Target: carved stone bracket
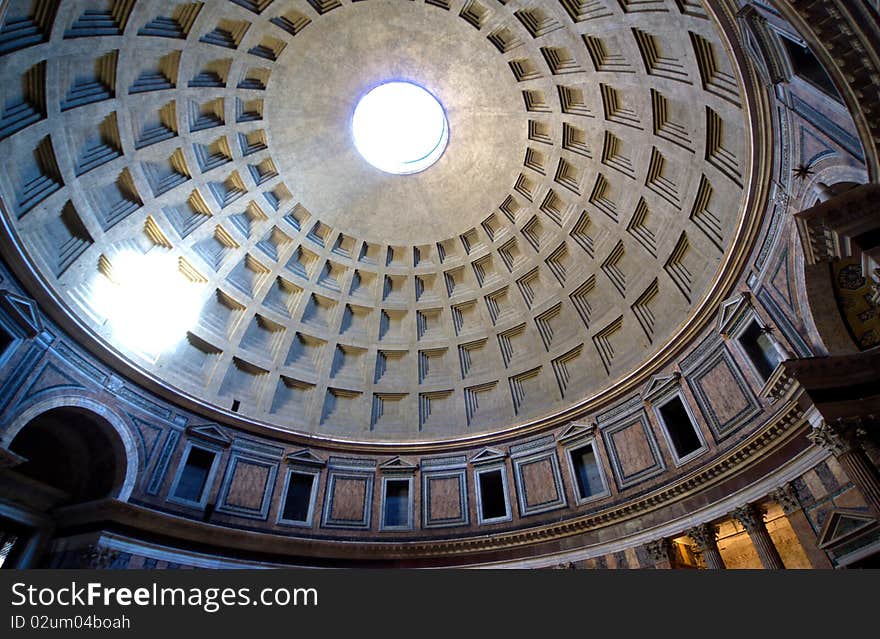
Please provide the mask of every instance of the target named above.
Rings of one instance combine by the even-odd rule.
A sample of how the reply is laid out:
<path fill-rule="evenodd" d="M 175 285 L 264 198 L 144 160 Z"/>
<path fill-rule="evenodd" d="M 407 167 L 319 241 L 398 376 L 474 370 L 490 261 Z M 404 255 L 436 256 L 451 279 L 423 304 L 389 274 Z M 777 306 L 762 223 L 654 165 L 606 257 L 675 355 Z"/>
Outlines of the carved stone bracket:
<path fill-rule="evenodd" d="M 773 404 L 785 396 L 794 388 L 797 383 L 795 378 L 787 368 L 785 362 L 782 362 L 770 375 L 761 391 L 761 395 L 769 399 Z"/>

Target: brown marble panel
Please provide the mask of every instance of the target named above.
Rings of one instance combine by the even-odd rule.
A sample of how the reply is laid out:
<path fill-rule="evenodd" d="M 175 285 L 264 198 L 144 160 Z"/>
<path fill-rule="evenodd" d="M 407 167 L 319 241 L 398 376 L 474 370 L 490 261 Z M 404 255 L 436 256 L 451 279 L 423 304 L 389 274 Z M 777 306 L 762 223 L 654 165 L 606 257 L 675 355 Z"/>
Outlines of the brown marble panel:
<path fill-rule="evenodd" d="M 430 521 L 457 519 L 462 517 L 460 498 L 460 477 L 445 477 L 443 478 L 427 478 L 428 483 L 427 490 L 430 505 L 429 516 Z"/>
<path fill-rule="evenodd" d="M 554 475 L 551 459 L 546 458 L 521 465 L 522 481 L 525 491 L 526 505 L 531 507 L 559 500 L 559 494 Z"/>
<path fill-rule="evenodd" d="M 61 388 L 73 388 L 82 387 L 80 383 L 54 363 L 49 363 L 42 368 L 37 376 L 31 383 L 26 392 L 29 397 L 34 395 L 41 391 L 50 390 Z"/>
<path fill-rule="evenodd" d="M 621 469 L 625 477 L 631 476 L 656 464 L 649 442 L 644 431 L 643 426 L 639 421 L 616 432 L 612 436 Z"/>
<path fill-rule="evenodd" d="M 718 422 L 722 425 L 731 420 L 738 414 L 749 407 L 749 400 L 741 390 L 726 361 L 722 358 L 716 365 L 702 376 L 699 382 L 707 400 L 718 418 Z"/>
<path fill-rule="evenodd" d="M 364 513 L 367 479 L 345 478 L 337 478 L 334 483 L 333 490 L 331 516 L 333 520 L 350 521 L 363 521 L 365 514 Z"/>
<path fill-rule="evenodd" d="M 244 509 L 257 510 L 261 508 L 266 483 L 270 470 L 267 466 L 249 463 L 244 461 L 238 461 L 235 466 L 234 474 L 230 482 L 229 490 L 226 500 L 226 504 Z"/>

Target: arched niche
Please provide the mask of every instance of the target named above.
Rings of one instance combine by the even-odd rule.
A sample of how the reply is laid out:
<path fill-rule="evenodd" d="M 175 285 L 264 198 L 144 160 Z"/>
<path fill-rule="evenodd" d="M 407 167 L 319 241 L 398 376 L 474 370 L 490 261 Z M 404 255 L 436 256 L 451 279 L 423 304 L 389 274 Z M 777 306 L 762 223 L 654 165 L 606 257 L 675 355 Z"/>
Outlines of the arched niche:
<path fill-rule="evenodd" d="M 78 503 L 110 497 L 125 501 L 130 496 L 136 480 L 139 461 L 138 449 L 130 432 L 120 417 L 96 401 L 85 398 L 55 398 L 30 407 L 17 416 L 2 437 L 2 446 L 27 461 L 15 467 L 16 472 L 69 494 L 68 503 Z"/>

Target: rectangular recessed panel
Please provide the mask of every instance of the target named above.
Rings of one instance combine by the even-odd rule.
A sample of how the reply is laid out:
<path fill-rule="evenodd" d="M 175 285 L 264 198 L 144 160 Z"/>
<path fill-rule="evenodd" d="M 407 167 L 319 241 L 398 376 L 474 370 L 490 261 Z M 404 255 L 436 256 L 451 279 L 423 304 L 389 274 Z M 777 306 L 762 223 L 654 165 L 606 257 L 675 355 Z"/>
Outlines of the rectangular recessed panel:
<path fill-rule="evenodd" d="M 625 476 L 634 475 L 652 467 L 655 462 L 645 433 L 640 424 L 636 423 L 615 433 L 613 437 L 621 468 Z"/>
<path fill-rule="evenodd" d="M 269 470 L 265 467 L 239 463 L 226 499 L 226 503 L 248 509 L 258 509 L 262 499 L 262 493 Z"/>
<path fill-rule="evenodd" d="M 467 502 L 467 496 L 466 475 L 463 469 L 444 472 L 423 473 L 422 477 L 423 493 L 424 527 L 428 528 L 466 525 L 469 521 Z"/>
<path fill-rule="evenodd" d="M 370 525 L 370 520 L 373 485 L 373 475 L 339 471 L 330 472 L 327 484 L 327 496 L 325 500 L 324 513 L 322 525 L 328 528 L 368 529 Z"/>
<path fill-rule="evenodd" d="M 602 432 L 618 486 L 622 489 L 639 483 L 656 476 L 665 471 L 665 465 L 652 429 L 643 410 L 639 410 L 636 416 L 620 417 L 618 422 L 613 425 L 605 427 Z"/>
<path fill-rule="evenodd" d="M 559 497 L 559 488 L 555 482 L 552 465 L 549 459 L 543 459 L 532 463 L 523 464 L 521 470 L 523 476 L 522 481 L 525 494 L 525 502 L 528 507 L 534 507 L 557 501 Z"/>

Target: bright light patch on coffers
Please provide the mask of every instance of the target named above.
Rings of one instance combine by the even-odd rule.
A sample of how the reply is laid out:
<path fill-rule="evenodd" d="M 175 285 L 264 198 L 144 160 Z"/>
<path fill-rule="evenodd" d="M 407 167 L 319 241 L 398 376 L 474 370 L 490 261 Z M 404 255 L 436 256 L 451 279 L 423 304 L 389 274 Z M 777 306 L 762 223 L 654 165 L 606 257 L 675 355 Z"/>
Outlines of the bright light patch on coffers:
<path fill-rule="evenodd" d="M 133 351 L 156 356 L 176 345 L 197 322 L 203 303 L 204 284 L 193 282 L 180 271 L 177 259 L 169 253 L 153 252 L 142 254 L 127 250 L 112 257 L 109 272 L 98 277 L 93 290 L 93 304 L 95 309 L 106 318 L 114 340 Z"/>
<path fill-rule="evenodd" d="M 425 170 L 438 160 L 446 148 L 449 136 L 449 128 L 443 107 L 435 97 L 420 86 L 406 82 L 388 82 L 373 89 L 361 98 L 354 112 L 352 123 L 352 133 L 356 148 L 367 162 L 385 172 L 399 175 L 416 173 Z"/>

